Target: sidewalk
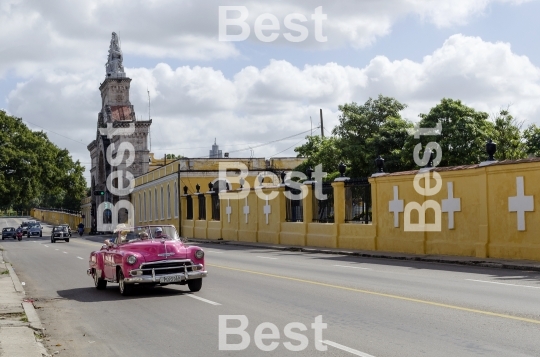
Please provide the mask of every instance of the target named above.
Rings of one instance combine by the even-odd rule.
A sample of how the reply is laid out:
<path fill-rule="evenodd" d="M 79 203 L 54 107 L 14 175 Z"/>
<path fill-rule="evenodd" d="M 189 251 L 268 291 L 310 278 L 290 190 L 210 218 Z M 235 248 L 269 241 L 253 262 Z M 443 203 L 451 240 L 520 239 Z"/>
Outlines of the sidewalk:
<path fill-rule="evenodd" d="M 390 259 L 406 261 L 417 261 L 463 265 L 494 268 L 509 269 L 528 271 L 540 271 L 540 262 L 536 261 L 483 258 L 460 256 L 430 255 L 421 255 L 402 253 L 376 251 L 356 250 L 333 248 L 325 248 L 298 246 L 277 245 L 260 243 L 219 240 L 218 240 L 189 238 L 188 241 L 197 243 L 218 244 L 259 248 L 287 251 L 297 251 L 311 253 L 345 255 L 372 258 Z"/>
<path fill-rule="evenodd" d="M 10 264 L 4 262 L 4 250 L 0 244 L 0 357 L 39 357 L 50 356 L 39 340 L 43 335 L 43 327 L 31 301 L 25 300 L 25 293 L 22 285 Z"/>

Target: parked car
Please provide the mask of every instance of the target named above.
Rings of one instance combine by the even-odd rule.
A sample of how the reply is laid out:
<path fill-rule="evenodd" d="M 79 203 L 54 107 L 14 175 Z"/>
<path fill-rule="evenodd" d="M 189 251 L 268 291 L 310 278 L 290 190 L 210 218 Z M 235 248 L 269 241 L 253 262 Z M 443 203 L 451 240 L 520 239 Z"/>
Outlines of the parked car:
<path fill-rule="evenodd" d="M 137 285 L 166 285 L 171 284 L 188 285 L 189 289 L 194 292 L 199 291 L 202 286 L 202 278 L 207 276 L 204 263 L 204 251 L 196 246 L 186 246 L 178 235 L 174 226 L 147 226 L 127 227 L 122 225 L 115 230 L 115 234 L 111 239 L 107 239 L 100 250 L 91 252 L 87 274 L 93 277 L 95 286 L 99 290 L 105 289 L 108 283 L 118 283 L 121 295 L 129 295 Z"/>
<path fill-rule="evenodd" d="M 34 223 L 36 224 L 29 225 L 28 228 L 27 233 L 27 237 L 30 238 L 32 236 L 37 236 L 42 237 L 42 226 L 38 223 Z"/>
<path fill-rule="evenodd" d="M 7 238 L 11 238 L 16 239 L 16 228 L 12 227 L 6 227 L 2 229 L 2 240 L 6 239 Z"/>
<path fill-rule="evenodd" d="M 56 243 L 57 240 L 64 240 L 65 242 L 69 242 L 69 238 L 70 236 L 68 230 L 66 226 L 60 225 L 62 226 L 54 226 L 51 233 L 51 243 Z"/>

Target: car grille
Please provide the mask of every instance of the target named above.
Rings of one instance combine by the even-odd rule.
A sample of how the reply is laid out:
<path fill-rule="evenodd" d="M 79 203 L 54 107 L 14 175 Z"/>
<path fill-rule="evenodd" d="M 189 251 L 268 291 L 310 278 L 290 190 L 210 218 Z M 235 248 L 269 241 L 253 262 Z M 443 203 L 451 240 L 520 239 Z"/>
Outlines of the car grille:
<path fill-rule="evenodd" d="M 140 268 L 143 272 L 143 275 L 152 275 L 152 269 L 154 269 L 156 275 L 163 274 L 173 274 L 184 273 L 185 266 L 188 272 L 192 272 L 192 263 L 189 259 L 184 261 L 174 261 L 146 263 L 141 264 Z"/>

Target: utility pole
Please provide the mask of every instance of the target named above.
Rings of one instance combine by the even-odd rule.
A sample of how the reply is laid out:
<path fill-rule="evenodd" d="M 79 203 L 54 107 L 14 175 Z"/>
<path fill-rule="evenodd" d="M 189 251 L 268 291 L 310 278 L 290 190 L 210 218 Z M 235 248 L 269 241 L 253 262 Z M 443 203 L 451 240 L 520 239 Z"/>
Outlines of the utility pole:
<path fill-rule="evenodd" d="M 323 117 L 323 113 L 321 108 L 320 111 L 320 116 L 321 132 L 321 137 L 324 138 L 324 132 Z"/>

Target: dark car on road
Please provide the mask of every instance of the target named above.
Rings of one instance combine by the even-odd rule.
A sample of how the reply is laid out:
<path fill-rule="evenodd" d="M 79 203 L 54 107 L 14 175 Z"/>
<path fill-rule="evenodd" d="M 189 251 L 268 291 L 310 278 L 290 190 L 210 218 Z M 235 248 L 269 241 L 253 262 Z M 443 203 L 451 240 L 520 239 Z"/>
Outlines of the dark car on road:
<path fill-rule="evenodd" d="M 68 231 L 68 227 L 62 225 L 60 226 L 54 226 L 51 233 L 51 243 L 56 243 L 57 240 L 64 240 L 65 242 L 69 242 L 69 239 L 70 235 Z"/>
<path fill-rule="evenodd" d="M 29 224 L 27 231 L 27 237 L 29 238 L 32 236 L 37 236 L 42 237 L 42 227 L 39 223 Z"/>
<path fill-rule="evenodd" d="M 6 227 L 2 229 L 2 240 L 6 239 L 7 238 L 11 238 L 16 239 L 16 234 L 15 236 L 16 230 L 16 228 L 12 227 Z"/>

